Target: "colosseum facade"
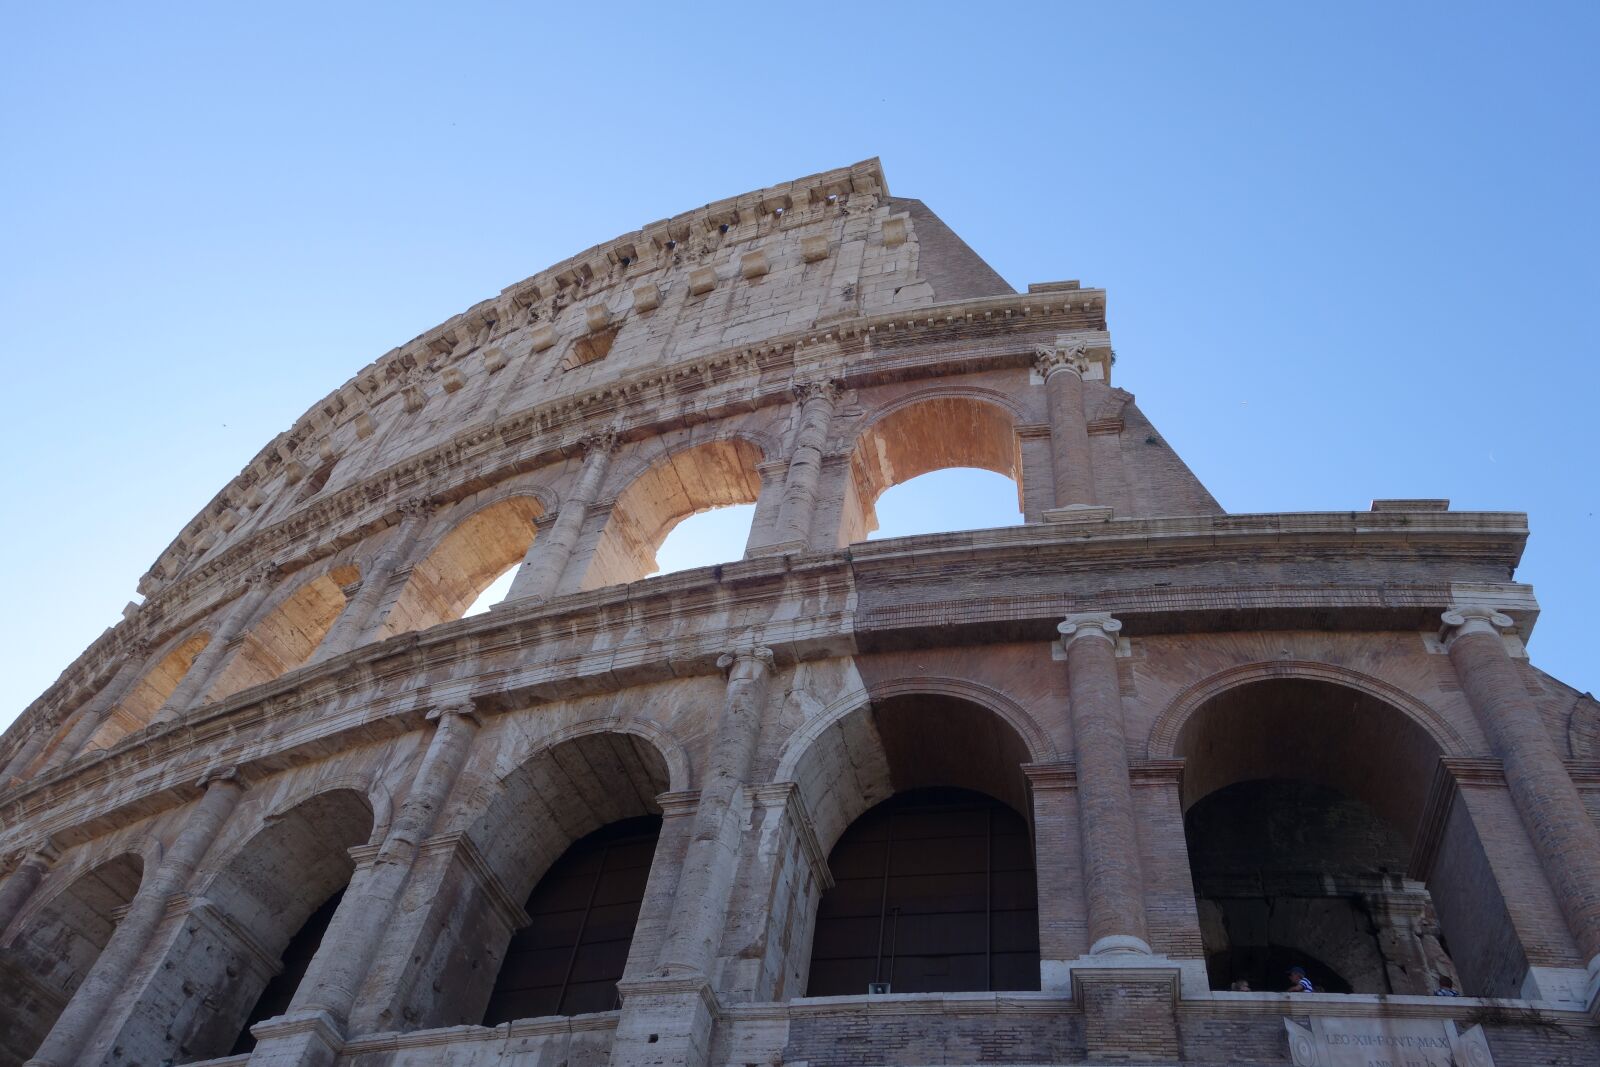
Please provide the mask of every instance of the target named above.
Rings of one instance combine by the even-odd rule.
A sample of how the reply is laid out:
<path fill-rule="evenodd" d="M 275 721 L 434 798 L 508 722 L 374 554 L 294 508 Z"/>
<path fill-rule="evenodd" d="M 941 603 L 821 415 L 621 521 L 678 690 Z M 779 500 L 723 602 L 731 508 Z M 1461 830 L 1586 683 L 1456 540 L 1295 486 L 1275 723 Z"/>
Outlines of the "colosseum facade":
<path fill-rule="evenodd" d="M 138 584 L 142 597 L 0 739 L 0 1065 L 136 1067 L 199 1063 L 277 1067 L 970 1064 L 1600 1064 L 1600 707 L 1530 664 L 1524 648 L 1539 606 L 1514 574 L 1529 531 L 1522 513 L 1453 511 L 1444 500 L 1379 500 L 1362 513 L 1226 514 L 1115 379 L 1105 292 L 1065 280 L 1013 290 L 920 201 L 891 196 L 875 159 L 712 204 L 604 243 L 515 285 L 371 363 L 270 443 L 176 537 Z M 1023 525 L 867 541 L 881 493 L 920 474 L 979 467 L 1015 481 Z M 685 516 L 734 503 L 755 505 L 743 558 L 652 578 L 662 540 Z M 510 594 L 490 611 L 461 617 L 492 580 L 515 568 Z M 1312 991 L 1284 992 L 1297 965 Z"/>

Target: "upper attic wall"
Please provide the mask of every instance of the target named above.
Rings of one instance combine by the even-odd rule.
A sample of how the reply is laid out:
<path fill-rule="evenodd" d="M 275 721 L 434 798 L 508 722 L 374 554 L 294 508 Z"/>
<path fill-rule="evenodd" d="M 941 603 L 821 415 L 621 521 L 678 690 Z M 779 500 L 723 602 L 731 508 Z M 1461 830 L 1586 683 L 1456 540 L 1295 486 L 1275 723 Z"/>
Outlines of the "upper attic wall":
<path fill-rule="evenodd" d="M 261 529 L 274 525 L 317 500 L 442 443 L 472 427 L 586 392 L 645 370 L 839 321 L 979 296 L 1010 294 L 1011 288 L 919 201 L 890 198 L 879 162 L 870 160 L 713 204 L 645 227 L 587 251 L 520 282 L 383 357 L 324 399 L 273 442 L 183 530 L 140 585 L 150 592 Z"/>

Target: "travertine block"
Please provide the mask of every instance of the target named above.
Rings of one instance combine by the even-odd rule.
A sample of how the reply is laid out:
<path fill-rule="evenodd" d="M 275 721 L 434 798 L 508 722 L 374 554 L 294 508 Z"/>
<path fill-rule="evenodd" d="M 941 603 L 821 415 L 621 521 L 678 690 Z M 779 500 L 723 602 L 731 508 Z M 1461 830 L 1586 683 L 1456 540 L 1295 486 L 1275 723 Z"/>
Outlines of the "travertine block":
<path fill-rule="evenodd" d="M 492 374 L 504 368 L 507 363 L 507 357 L 503 348 L 499 346 L 492 346 L 485 349 L 482 355 L 483 364 L 487 372 Z"/>
<path fill-rule="evenodd" d="M 363 440 L 371 437 L 375 430 L 374 422 L 369 413 L 363 412 L 357 414 L 353 422 L 357 438 Z"/>
<path fill-rule="evenodd" d="M 530 333 L 529 338 L 532 351 L 537 352 L 543 352 L 553 347 L 556 342 L 556 336 L 554 328 L 548 324 L 535 329 Z"/>
<path fill-rule="evenodd" d="M 907 239 L 907 220 L 903 217 L 893 217 L 885 220 L 883 224 L 883 240 L 886 247 L 896 247 L 905 243 Z"/>
<path fill-rule="evenodd" d="M 444 369 L 441 375 L 441 383 L 446 393 L 454 393 L 464 388 L 466 382 L 465 377 L 457 366 Z"/>
<path fill-rule="evenodd" d="M 803 260 L 808 263 L 816 262 L 827 258 L 830 250 L 829 238 L 822 235 L 805 236 L 801 243 Z"/>
<path fill-rule="evenodd" d="M 642 312 L 653 310 L 658 307 L 661 301 L 661 292 L 659 286 L 654 283 L 646 283 L 636 287 L 633 291 L 633 306 L 635 311 Z"/>
<path fill-rule="evenodd" d="M 762 249 L 745 254 L 741 259 L 740 264 L 741 276 L 748 281 L 765 275 L 770 271 L 770 266 L 766 252 Z"/>
<path fill-rule="evenodd" d="M 595 304 L 585 308 L 585 321 L 589 332 L 597 332 L 607 327 L 611 321 L 611 316 L 607 307 L 603 304 Z"/>
<path fill-rule="evenodd" d="M 690 274 L 688 287 L 691 295 L 702 295 L 713 290 L 716 285 L 716 276 L 715 269 L 711 267 L 703 267 L 697 269 Z"/>

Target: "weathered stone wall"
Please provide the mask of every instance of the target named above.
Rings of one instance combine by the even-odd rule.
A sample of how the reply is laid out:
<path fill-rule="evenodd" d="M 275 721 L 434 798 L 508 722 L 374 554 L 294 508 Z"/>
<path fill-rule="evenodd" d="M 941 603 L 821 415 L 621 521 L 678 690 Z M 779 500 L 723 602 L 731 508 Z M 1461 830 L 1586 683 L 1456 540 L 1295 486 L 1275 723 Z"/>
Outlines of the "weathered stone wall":
<path fill-rule="evenodd" d="M 1527 665 L 1522 641 L 1538 617 L 1531 589 L 1510 580 L 1527 533 L 1522 515 L 1451 512 L 1435 501 L 1380 502 L 1363 513 L 1227 516 L 1112 379 L 1104 293 L 1057 281 L 1015 294 L 920 202 L 891 198 L 872 162 L 722 202 L 627 235 L 525 281 L 384 357 L 313 408 L 190 523 L 144 579 L 145 597 L 0 739 L 0 1064 L 350 1064 L 1289 1062 L 1290 997 L 1209 989 L 1207 928 L 1184 831 L 1185 811 L 1230 785 L 1287 776 L 1364 805 L 1379 821 L 1398 889 L 1374 897 L 1384 967 L 1432 916 L 1405 910 L 1426 891 L 1469 998 L 1315 996 L 1315 1013 L 1484 1025 L 1500 1063 L 1593 1047 L 1600 934 L 1582 879 L 1600 870 L 1594 704 Z M 976 789 L 1015 809 L 1032 827 L 1041 955 L 1039 991 L 805 998 L 817 904 L 832 881 L 827 855 L 854 819 L 897 792 L 926 785 Z M 648 813 L 663 823 L 613 1013 L 478 1026 L 529 893 L 570 844 L 606 824 Z M 982 466 L 1015 479 L 1025 526 L 865 542 L 878 494 L 910 477 L 947 466 Z M 757 505 L 744 559 L 645 581 L 664 533 L 691 512 L 740 501 Z M 305 917 L 337 891 L 345 893 L 287 1011 L 259 1021 L 249 1056 L 225 1057 Z M 478 590 L 515 567 L 511 597 L 485 615 L 457 618 Z"/>

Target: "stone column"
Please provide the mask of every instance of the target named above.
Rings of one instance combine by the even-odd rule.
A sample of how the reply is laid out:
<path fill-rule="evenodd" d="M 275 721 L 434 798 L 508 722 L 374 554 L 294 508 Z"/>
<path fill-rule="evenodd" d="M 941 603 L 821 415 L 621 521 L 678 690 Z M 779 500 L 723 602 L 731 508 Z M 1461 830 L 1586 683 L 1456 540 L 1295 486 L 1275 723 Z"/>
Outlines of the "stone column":
<path fill-rule="evenodd" d="M 58 854 L 51 843 L 47 842 L 26 852 L 17 868 L 0 885 L 0 936 L 4 933 L 29 900 Z"/>
<path fill-rule="evenodd" d="M 154 722 L 167 722 L 177 718 L 201 697 L 227 652 L 254 616 L 271 591 L 279 570 L 274 563 L 256 568 L 248 577 L 245 591 L 228 611 L 216 633 L 196 657 L 188 671 L 153 718 Z"/>
<path fill-rule="evenodd" d="M 1583 956 L 1587 959 L 1591 979 L 1600 976 L 1600 832 L 1588 814 L 1558 750 L 1505 647 L 1499 631 L 1513 626 L 1513 619 L 1488 607 L 1460 604 L 1443 613 L 1443 640 L 1463 690 L 1503 765 L 1507 786 Z"/>
<path fill-rule="evenodd" d="M 384 593 L 397 570 L 408 561 L 415 543 L 433 512 L 432 503 L 424 498 L 405 501 L 400 508 L 401 518 L 398 529 L 382 550 L 363 571 L 359 588 L 311 657 L 313 663 L 337 656 L 357 646 L 372 627 Z"/>
<path fill-rule="evenodd" d="M 1115 655 L 1116 634 L 1122 625 L 1105 612 L 1073 614 L 1058 626 L 1068 665 L 1070 702 L 1075 744 L 1081 835 L 1085 869 L 1090 955 L 1151 952 L 1143 899 L 1143 883 Z"/>
<path fill-rule="evenodd" d="M 20 778 L 37 757 L 54 732 L 54 727 L 45 723 L 39 723 L 32 731 L 0 772 L 0 788 L 4 788 Z"/>
<path fill-rule="evenodd" d="M 69 729 L 41 769 L 41 773 L 58 767 L 74 758 L 105 722 L 112 711 L 139 679 L 149 653 L 148 644 L 141 639 L 130 644 L 126 652 L 124 661 L 110 680 L 75 715 Z"/>
<path fill-rule="evenodd" d="M 469 701 L 440 706 L 428 715 L 437 725 L 412 785 L 375 857 L 359 866 L 285 1015 L 252 1028 L 259 1041 L 249 1062 L 274 1067 L 331 1065 L 336 1058 L 351 1010 L 415 862 L 421 842 L 428 837 L 464 765 L 479 727 L 476 711 Z"/>
<path fill-rule="evenodd" d="M 133 972 L 164 917 L 171 897 L 185 890 L 198 865 L 235 808 L 243 791 L 234 768 L 208 772 L 199 783 L 205 791 L 190 813 L 183 828 L 157 868 L 144 879 L 129 908 L 46 1039 L 26 1067 L 75 1067 L 110 1005 Z"/>
<path fill-rule="evenodd" d="M 1084 402 L 1084 375 L 1086 367 L 1083 342 L 1072 342 L 1055 346 L 1040 346 L 1036 351 L 1035 367 L 1044 380 L 1049 411 L 1056 508 L 1097 503 Z"/>
<path fill-rule="evenodd" d="M 717 665 L 728 672 L 728 682 L 696 814 L 692 838 L 681 875 L 665 943 L 660 956 L 660 974 L 709 976 L 719 937 L 724 928 L 731 880 L 736 869 L 740 834 L 737 799 L 747 781 L 759 731 L 774 659 L 770 649 L 755 646 L 721 656 Z"/>
<path fill-rule="evenodd" d="M 572 490 L 560 504 L 556 520 L 546 535 L 537 537 L 529 549 L 514 579 L 506 602 L 527 598 L 547 599 L 554 593 L 571 557 L 573 549 L 581 533 L 587 509 L 597 500 L 609 469 L 610 460 L 618 442 L 614 430 L 585 436 L 582 443 L 585 453 L 582 469 Z"/>
<path fill-rule="evenodd" d="M 816 505 L 825 445 L 838 399 L 842 392 L 841 383 L 825 379 L 820 381 L 796 383 L 792 388 L 800 410 L 799 424 L 796 431 L 789 461 L 776 531 L 767 551 L 802 552 L 808 543 Z"/>

